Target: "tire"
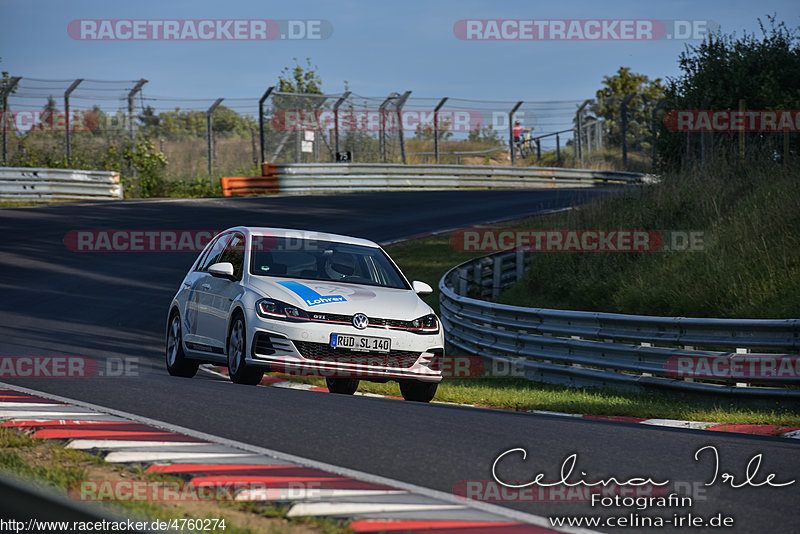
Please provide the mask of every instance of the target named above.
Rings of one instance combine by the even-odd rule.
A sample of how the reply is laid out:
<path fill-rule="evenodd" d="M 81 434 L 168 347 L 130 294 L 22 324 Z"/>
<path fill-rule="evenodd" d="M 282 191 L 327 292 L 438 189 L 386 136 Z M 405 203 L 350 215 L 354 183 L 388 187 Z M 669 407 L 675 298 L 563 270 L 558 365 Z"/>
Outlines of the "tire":
<path fill-rule="evenodd" d="M 359 387 L 359 379 L 347 378 L 326 378 L 327 387 L 330 393 L 349 395 L 353 395 Z"/>
<path fill-rule="evenodd" d="M 167 330 L 166 339 L 165 356 L 167 369 L 170 375 L 179 377 L 192 378 L 197 372 L 200 362 L 186 358 L 183 348 L 182 341 L 182 331 L 180 314 L 176 311 L 171 314 Z"/>
<path fill-rule="evenodd" d="M 235 314 L 228 333 L 227 353 L 229 376 L 232 382 L 237 384 L 252 385 L 258 385 L 262 379 L 264 374 L 264 370 L 256 367 L 248 366 L 245 361 L 246 351 L 247 346 L 245 321 L 240 314 Z"/>
<path fill-rule="evenodd" d="M 434 397 L 438 387 L 438 383 L 433 383 L 414 381 L 400 381 L 400 387 L 403 398 L 407 401 L 429 403 Z"/>

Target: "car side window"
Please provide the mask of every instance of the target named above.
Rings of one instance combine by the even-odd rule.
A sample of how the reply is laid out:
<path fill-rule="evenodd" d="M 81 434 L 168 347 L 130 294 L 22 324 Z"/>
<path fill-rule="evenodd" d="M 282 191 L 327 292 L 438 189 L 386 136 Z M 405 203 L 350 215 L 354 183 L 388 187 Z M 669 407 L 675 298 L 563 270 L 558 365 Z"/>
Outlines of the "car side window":
<path fill-rule="evenodd" d="M 241 278 L 243 270 L 244 258 L 244 248 L 245 241 L 244 236 L 240 233 L 234 233 L 221 256 L 217 261 L 220 262 L 230 262 L 233 266 L 234 272 L 234 276 L 237 280 Z"/>
<path fill-rule="evenodd" d="M 205 256 L 200 262 L 197 270 L 206 272 L 209 266 L 219 262 L 227 244 L 231 238 L 231 234 L 224 234 L 216 239 L 209 249 Z"/>

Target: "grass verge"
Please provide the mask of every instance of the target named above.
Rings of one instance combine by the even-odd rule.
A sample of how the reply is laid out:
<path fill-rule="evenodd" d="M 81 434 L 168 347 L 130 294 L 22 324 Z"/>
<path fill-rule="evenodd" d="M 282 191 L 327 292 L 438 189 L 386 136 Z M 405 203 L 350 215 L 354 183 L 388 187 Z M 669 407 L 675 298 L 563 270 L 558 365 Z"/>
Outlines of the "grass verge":
<path fill-rule="evenodd" d="M 800 317 L 800 248 L 800 181 L 792 167 L 768 163 L 763 166 L 737 167 L 724 166 L 713 173 L 694 172 L 686 176 L 665 177 L 663 185 L 595 201 L 568 212 L 489 225 L 479 228 L 512 229 L 629 229 L 708 230 L 710 248 L 700 252 L 629 253 L 623 254 L 557 253 L 536 255 L 536 266 L 527 277 L 502 295 L 500 301 L 515 305 L 647 314 L 752 317 Z M 708 402 L 674 395 L 625 393 L 604 389 L 579 389 L 506 378 L 444 379 L 436 395 L 437 401 L 496 406 L 501 408 L 732 423 L 800 426 L 800 414 L 779 405 L 752 407 L 726 400 Z M 458 252 L 450 245 L 450 233 L 393 244 L 385 247 L 409 278 L 427 281 L 435 291 L 424 300 L 439 312 L 438 282 L 448 269 L 481 253 Z M 401 395 L 396 383 L 379 384 L 362 381 L 359 391 L 394 396 Z M 323 379 L 307 379 L 309 383 L 324 386 Z"/>
<path fill-rule="evenodd" d="M 109 482 L 169 482 L 179 485 L 186 481 L 178 477 L 156 473 L 147 473 L 141 468 L 109 464 L 99 457 L 79 450 L 68 449 L 58 442 L 33 439 L 15 430 L 0 427 L 0 470 L 12 473 L 31 481 L 34 485 L 52 488 L 66 495 L 69 488 L 74 487 L 84 481 Z M 263 505 L 258 503 L 209 500 L 204 499 L 197 501 L 187 500 L 183 501 L 121 500 L 97 503 L 101 507 L 117 516 L 138 518 L 142 520 L 201 519 L 225 519 L 225 533 L 240 534 L 252 534 L 264 532 L 275 534 L 308 534 L 315 533 L 342 534 L 350 532 L 345 521 L 323 518 L 284 518 L 288 507 L 277 505 Z"/>

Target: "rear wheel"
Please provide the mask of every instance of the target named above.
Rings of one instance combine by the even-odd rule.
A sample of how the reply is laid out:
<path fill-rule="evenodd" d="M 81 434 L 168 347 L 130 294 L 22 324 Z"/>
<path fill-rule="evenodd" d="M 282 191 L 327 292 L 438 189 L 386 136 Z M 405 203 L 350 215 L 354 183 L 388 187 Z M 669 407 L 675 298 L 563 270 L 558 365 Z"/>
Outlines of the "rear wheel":
<path fill-rule="evenodd" d="M 438 383 L 432 383 L 416 381 L 400 381 L 400 387 L 403 398 L 408 401 L 429 403 L 434 397 L 438 387 Z"/>
<path fill-rule="evenodd" d="M 166 339 L 166 366 L 170 375 L 175 376 L 190 378 L 196 374 L 199 366 L 199 362 L 185 357 L 182 342 L 182 332 L 180 314 L 176 311 L 171 315 L 168 327 Z"/>
<path fill-rule="evenodd" d="M 353 395 L 358 388 L 359 384 L 359 379 L 347 378 L 326 378 L 326 381 L 329 392 L 338 394 Z"/>
<path fill-rule="evenodd" d="M 231 325 L 228 337 L 228 343 L 227 354 L 229 375 L 232 382 L 239 384 L 252 385 L 257 385 L 263 377 L 264 370 L 256 367 L 248 366 L 245 361 L 246 349 L 246 330 L 244 320 L 241 315 L 236 315 Z"/>

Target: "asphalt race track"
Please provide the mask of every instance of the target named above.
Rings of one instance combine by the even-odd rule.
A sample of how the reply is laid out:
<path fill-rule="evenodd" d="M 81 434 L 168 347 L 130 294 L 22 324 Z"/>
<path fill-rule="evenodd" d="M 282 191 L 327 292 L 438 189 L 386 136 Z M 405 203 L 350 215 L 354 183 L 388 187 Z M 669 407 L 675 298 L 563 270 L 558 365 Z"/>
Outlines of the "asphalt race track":
<path fill-rule="evenodd" d="M 579 454 L 573 480 L 584 470 L 586 481 L 612 477 L 622 480 L 640 477 L 698 487 L 692 507 L 642 511 L 641 515 L 697 515 L 708 519 L 719 513 L 735 518 L 735 532 L 782 532 L 798 530 L 800 482 L 781 488 L 753 487 L 775 472 L 775 483 L 800 478 L 800 450 L 793 440 L 524 414 L 273 388 L 240 386 L 200 372 L 194 379 L 170 378 L 162 364 L 166 308 L 197 252 L 72 252 L 63 242 L 70 230 L 219 230 L 239 224 L 297 228 L 347 234 L 383 242 L 422 233 L 575 205 L 597 190 L 534 190 L 524 191 L 399 192 L 321 196 L 67 204 L 0 210 L 0 356 L 83 356 L 96 359 L 105 375 L 118 373 L 120 359 L 138 359 L 135 376 L 76 378 L 0 378 L 1 381 L 122 410 L 219 436 L 448 492 L 461 482 L 491 480 L 491 465 L 500 453 L 519 446 L 528 451 L 527 462 L 510 455 L 500 471 L 507 480 L 528 480 L 545 471 L 547 480 L 559 480 L 561 466 L 568 454 Z M 497 503 L 539 515 L 616 515 L 623 509 L 592 507 L 586 502 L 533 502 Z M 737 485 L 744 481 L 747 463 L 757 454 L 764 454 L 751 484 L 735 489 L 719 480 L 724 471 L 735 475 Z M 712 487 L 702 486 L 714 476 L 715 464 L 708 454 L 695 461 L 695 450 L 714 444 L 720 453 L 719 477 Z"/>

